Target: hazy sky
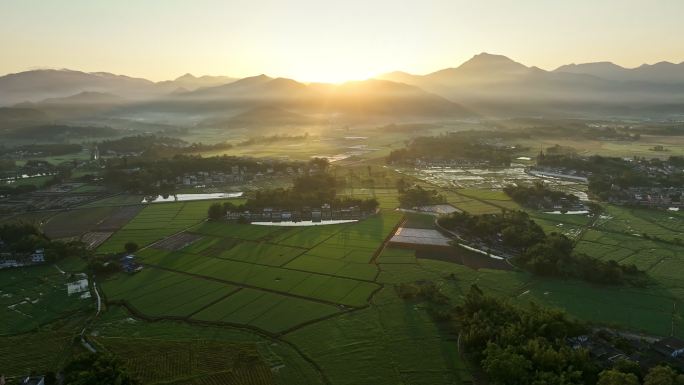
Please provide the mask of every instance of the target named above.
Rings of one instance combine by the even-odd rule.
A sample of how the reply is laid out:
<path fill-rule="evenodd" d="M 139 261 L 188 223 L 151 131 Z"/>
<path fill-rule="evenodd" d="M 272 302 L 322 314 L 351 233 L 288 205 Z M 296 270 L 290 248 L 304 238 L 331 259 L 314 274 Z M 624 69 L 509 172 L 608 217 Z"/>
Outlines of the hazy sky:
<path fill-rule="evenodd" d="M 379 73 L 396 70 L 423 73 L 454 66 L 483 51 L 506 55 L 525 64 L 551 69 L 566 63 L 609 60 L 625 66 L 664 61 L 684 62 L 684 0 L 339 0 L 115 0 L 0 0 L 0 74 L 44 67 L 113 72 L 159 80 L 174 78 L 187 72 L 241 77 L 263 73 L 309 81 L 332 81 L 366 78 Z"/>

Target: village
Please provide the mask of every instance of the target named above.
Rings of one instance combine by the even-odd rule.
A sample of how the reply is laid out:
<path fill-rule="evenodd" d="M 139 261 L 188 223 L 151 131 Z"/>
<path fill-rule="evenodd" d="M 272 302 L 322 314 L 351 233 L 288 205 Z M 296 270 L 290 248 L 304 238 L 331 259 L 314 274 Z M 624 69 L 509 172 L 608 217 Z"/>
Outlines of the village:
<path fill-rule="evenodd" d="M 324 204 L 319 207 L 305 207 L 300 210 L 288 210 L 273 208 L 265 208 L 261 210 L 230 211 L 225 215 L 227 219 L 233 221 L 260 222 L 271 222 L 275 223 L 284 222 L 304 222 L 321 223 L 326 221 L 347 220 L 360 220 L 375 212 L 362 211 L 358 206 L 343 207 L 341 208 L 336 207 L 334 208 L 329 204 Z"/>
<path fill-rule="evenodd" d="M 605 367 L 611 367 L 622 361 L 634 363 L 644 368 L 650 368 L 666 362 L 679 370 L 684 370 L 684 340 L 673 336 L 661 338 L 644 336 L 605 328 L 596 328 L 592 334 L 578 336 L 566 339 L 567 344 L 575 350 L 584 349 L 589 353 L 591 357 Z"/>
<path fill-rule="evenodd" d="M 46 263 L 45 256 L 45 250 L 42 248 L 38 248 L 31 252 L 23 253 L 11 252 L 6 246 L 5 242 L 0 239 L 0 269 L 22 267 Z"/>

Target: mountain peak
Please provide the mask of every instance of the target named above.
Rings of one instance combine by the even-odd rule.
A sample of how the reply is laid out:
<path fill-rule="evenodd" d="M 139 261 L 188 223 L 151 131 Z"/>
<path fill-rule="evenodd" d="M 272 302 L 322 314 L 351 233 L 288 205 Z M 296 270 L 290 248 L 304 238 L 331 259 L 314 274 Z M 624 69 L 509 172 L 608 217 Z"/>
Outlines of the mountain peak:
<path fill-rule="evenodd" d="M 175 79 L 175 81 L 190 80 L 194 80 L 198 78 L 196 77 L 190 73 L 187 73 Z"/>
<path fill-rule="evenodd" d="M 474 56 L 469 60 L 460 65 L 458 69 L 462 70 L 479 71 L 515 72 L 528 69 L 529 68 L 520 63 L 516 62 L 509 58 L 503 55 L 498 55 L 484 52 Z"/>
<path fill-rule="evenodd" d="M 561 66 L 557 68 L 552 72 L 563 72 L 581 74 L 589 74 L 595 76 L 601 76 L 611 72 L 619 71 L 623 71 L 626 69 L 612 62 L 606 61 L 601 61 L 597 62 L 583 63 L 578 64 L 574 63 Z"/>
<path fill-rule="evenodd" d="M 244 85 L 248 85 L 262 83 L 269 81 L 274 80 L 274 79 L 264 74 L 260 74 L 260 75 L 243 78 L 233 83 L 231 83 L 234 87 Z"/>

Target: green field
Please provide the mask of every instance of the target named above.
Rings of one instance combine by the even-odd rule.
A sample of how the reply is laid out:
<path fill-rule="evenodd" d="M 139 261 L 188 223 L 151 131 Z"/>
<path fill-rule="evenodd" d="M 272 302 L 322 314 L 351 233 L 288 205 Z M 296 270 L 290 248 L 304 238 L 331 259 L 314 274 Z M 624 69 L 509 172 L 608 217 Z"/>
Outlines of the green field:
<path fill-rule="evenodd" d="M 141 247 L 149 244 L 198 224 L 206 219 L 208 207 L 216 201 L 195 201 L 189 202 L 156 203 L 147 205 L 139 214 L 99 247 L 97 252 L 106 253 L 123 251 L 123 245 L 127 242 L 131 241 L 135 242 Z"/>
<path fill-rule="evenodd" d="M 634 235 L 653 237 L 657 237 L 667 241 L 673 241 L 677 239 L 684 241 L 682 234 L 684 230 L 684 213 L 661 210 L 633 208 L 628 208 L 613 206 L 607 206 L 606 210 L 598 228 L 604 231 Z"/>
<path fill-rule="evenodd" d="M 250 357 L 258 357 L 257 345 L 253 343 L 229 343 L 207 340 L 172 341 L 138 338 L 94 337 L 95 343 L 104 350 L 120 357 L 124 357 L 124 364 L 128 367 L 132 374 L 144 383 L 199 384 L 212 383 L 269 385 L 274 383 L 273 375 L 266 362 L 260 359 L 251 362 Z"/>
<path fill-rule="evenodd" d="M 289 228 L 273 226 L 243 225 L 214 222 L 205 222 L 188 230 L 200 238 L 176 250 L 163 250 L 153 246 L 137 253 L 147 267 L 136 275 L 121 274 L 102 283 L 102 288 L 109 302 L 122 301 L 141 316 L 156 318 L 175 318 L 232 325 L 244 325 L 275 334 L 287 332 L 310 322 L 367 305 L 369 297 L 381 287 L 374 281 L 379 272 L 376 264 L 372 263 L 374 255 L 397 225 L 402 215 L 396 212 L 386 212 L 355 223 L 336 225 Z M 183 210 L 170 205 L 166 207 L 149 206 L 122 230 L 139 231 L 153 223 L 168 223 L 176 220 L 171 208 L 179 212 Z"/>
<path fill-rule="evenodd" d="M 112 236 L 98 248 L 97 253 L 120 253 L 125 242 L 136 241 L 143 249 L 135 253 L 145 269 L 138 273 L 96 277 L 107 306 L 88 329 L 87 339 L 99 350 L 116 355 L 145 384 L 171 385 L 256 384 L 353 384 L 394 385 L 473 384 L 472 371 L 457 350 L 457 330 L 435 321 L 424 303 L 399 298 L 396 285 L 424 280 L 431 281 L 457 306 L 473 283 L 489 294 L 523 305 L 533 302 L 566 310 L 574 318 L 640 333 L 684 336 L 684 247 L 677 243 L 684 229 L 684 213 L 607 206 L 597 222 L 585 215 L 555 215 L 531 210 L 527 212 L 547 232 L 561 232 L 576 240 L 576 251 L 602 259 L 631 263 L 648 272 L 651 282 L 645 287 L 595 285 L 575 280 L 539 278 L 518 270 L 475 269 L 441 260 L 418 258 L 422 252 L 384 245 L 384 241 L 404 219 L 407 227 L 432 228 L 435 216 L 395 212 L 399 200 L 395 181 L 405 175 L 388 168 L 381 159 L 361 164 L 350 159 L 351 166 L 334 166 L 337 177 L 346 181 L 339 195 L 378 199 L 382 213 L 353 224 L 304 227 L 261 226 L 205 221 L 210 201 L 150 204 L 111 225 Z M 58 369 L 73 353 L 83 351 L 73 338 L 94 313 L 94 300 L 66 295 L 66 283 L 74 281 L 68 274 L 86 269 L 86 261 L 68 258 L 56 264 L 66 275 L 51 266 L 0 271 L 0 356 L 13 358 L 0 361 L 0 372 L 15 375 Z M 140 204 L 140 195 L 116 195 L 69 211 L 25 214 L 16 217 L 37 222 L 54 237 L 77 236 L 116 216 L 122 207 L 133 208 Z M 475 215 L 521 209 L 500 190 L 487 187 L 460 189 L 407 177 L 413 183 L 440 191 L 454 207 Z M 330 140 L 308 140 L 304 146 L 288 146 L 287 153 L 294 159 L 343 153 L 348 140 L 337 137 Z M 403 146 L 405 134 L 390 134 L 390 140 L 373 136 L 366 141 L 379 149 L 358 156 L 365 160 Z M 283 155 L 282 143 L 254 148 L 238 148 L 240 154 Z M 624 152 L 633 149 L 645 151 L 641 143 L 603 144 L 590 151 Z M 87 185 L 79 189 L 84 192 L 98 189 Z M 15 346 L 34 347 L 16 352 Z"/>
<path fill-rule="evenodd" d="M 282 385 L 293 384 L 323 384 L 321 374 L 294 349 L 288 344 L 244 329 L 206 325 L 199 326 L 179 321 L 161 321 L 150 323 L 133 318 L 124 310 L 119 307 L 113 307 L 101 316 L 92 328 L 91 340 L 106 351 L 125 353 L 122 358 L 133 361 L 132 369 L 152 380 L 145 383 L 156 382 L 162 379 L 166 381 L 178 381 L 196 376 L 209 380 L 211 374 L 226 372 L 235 367 L 235 354 L 240 352 L 252 354 L 256 351 L 259 359 L 258 366 L 266 365 L 271 373 L 273 383 Z M 179 367 L 173 377 L 162 372 L 173 366 Z M 193 357 L 201 358 L 208 363 L 204 366 Z M 150 351 L 160 352 L 163 349 L 163 354 L 149 355 Z M 215 383 L 243 384 L 244 382 L 224 382 Z M 201 347 L 210 347 L 209 351 Z"/>
<path fill-rule="evenodd" d="M 74 315 L 92 308 L 92 300 L 87 298 L 81 298 L 79 294 L 67 295 L 67 283 L 79 280 L 67 274 L 62 274 L 52 266 L 44 265 L 29 268 L 11 269 L 0 270 L 0 335 L 11 335 L 32 330 L 61 318 Z"/>
<path fill-rule="evenodd" d="M 0 354 L 3 358 L 0 362 L 0 371 L 8 377 L 18 377 L 33 373 L 45 373 L 49 371 L 56 372 L 61 369 L 74 352 L 82 352 L 72 345 L 73 338 L 78 334 L 77 330 L 66 327 L 55 330 L 50 330 L 7 337 L 0 337 Z"/>
<path fill-rule="evenodd" d="M 414 304 L 406 303 L 396 296 L 391 286 L 382 290 L 374 299 L 375 306 L 310 325 L 287 335 L 286 339 L 297 346 L 310 357 L 314 357 L 324 372 L 338 384 L 457 384 L 470 383 L 471 377 L 456 349 L 456 336 L 445 334 L 436 326 L 425 310 Z"/>

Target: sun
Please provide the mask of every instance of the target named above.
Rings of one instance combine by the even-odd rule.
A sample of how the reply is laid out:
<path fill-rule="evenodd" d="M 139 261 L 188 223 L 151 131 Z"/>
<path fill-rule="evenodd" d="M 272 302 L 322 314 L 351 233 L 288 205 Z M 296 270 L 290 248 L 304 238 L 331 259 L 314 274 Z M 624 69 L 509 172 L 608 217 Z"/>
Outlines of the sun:
<path fill-rule="evenodd" d="M 310 83 L 324 83 L 339 84 L 351 81 L 364 80 L 373 77 L 368 74 L 338 72 L 322 73 L 303 75 L 298 78 L 302 81 Z"/>
<path fill-rule="evenodd" d="M 296 71 L 293 76 L 297 80 L 310 83 L 327 83 L 338 84 L 350 81 L 363 80 L 372 78 L 375 74 L 365 69 L 341 66 L 339 66 L 322 66 L 319 68 L 309 68 Z"/>

